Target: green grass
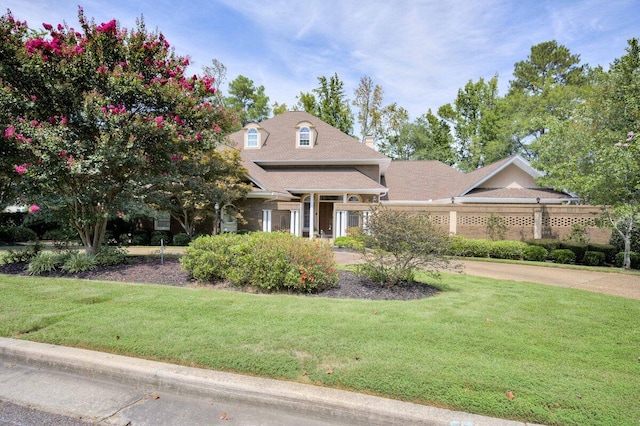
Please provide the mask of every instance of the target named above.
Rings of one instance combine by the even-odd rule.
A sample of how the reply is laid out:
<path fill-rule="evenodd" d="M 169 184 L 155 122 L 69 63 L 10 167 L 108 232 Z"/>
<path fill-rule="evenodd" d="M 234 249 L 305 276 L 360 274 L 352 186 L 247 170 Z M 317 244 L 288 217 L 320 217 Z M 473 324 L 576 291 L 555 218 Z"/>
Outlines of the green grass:
<path fill-rule="evenodd" d="M 93 349 L 182 364 L 323 385 L 509 419 L 554 425 L 631 425 L 640 423 L 640 361 L 640 301 L 571 289 L 445 274 L 442 285 L 449 290 L 431 298 L 411 302 L 389 301 L 339 300 L 316 297 L 258 295 L 216 290 L 9 276 L 0 276 L 0 335 L 4 336 Z M 509 390 L 516 395 L 511 401 L 505 396 Z"/>

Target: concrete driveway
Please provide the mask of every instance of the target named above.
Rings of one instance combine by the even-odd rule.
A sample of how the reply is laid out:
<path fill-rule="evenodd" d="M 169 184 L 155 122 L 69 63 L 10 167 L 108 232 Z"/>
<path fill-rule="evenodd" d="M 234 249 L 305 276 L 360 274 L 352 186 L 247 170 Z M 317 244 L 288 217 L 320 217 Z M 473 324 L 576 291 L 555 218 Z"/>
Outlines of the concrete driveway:
<path fill-rule="evenodd" d="M 555 267 L 549 267 L 468 260 L 467 259 L 456 262 L 462 265 L 465 274 L 505 280 L 536 283 L 557 286 L 573 288 L 640 300 L 640 274 L 621 273 L 615 272 L 617 269 L 612 268 L 612 272 L 605 272 Z M 357 263 L 362 259 L 358 253 L 342 251 L 336 251 L 335 256 L 337 264 L 350 264 Z"/>

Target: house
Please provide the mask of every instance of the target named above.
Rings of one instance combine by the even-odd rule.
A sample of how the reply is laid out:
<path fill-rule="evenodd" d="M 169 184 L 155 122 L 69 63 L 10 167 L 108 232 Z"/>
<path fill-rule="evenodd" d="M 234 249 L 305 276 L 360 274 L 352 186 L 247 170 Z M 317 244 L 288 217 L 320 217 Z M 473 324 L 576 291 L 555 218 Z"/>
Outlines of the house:
<path fill-rule="evenodd" d="M 539 187 L 534 180 L 542 174 L 531 167 L 527 161 L 516 155 L 466 174 L 437 161 L 394 161 L 374 149 L 372 143 L 363 143 L 331 126 L 314 116 L 303 111 L 291 111 L 258 123 L 251 123 L 228 137 L 230 145 L 239 150 L 252 187 L 246 199 L 238 207 L 247 223 L 243 227 L 250 230 L 287 231 L 295 235 L 313 237 L 336 237 L 345 235 L 349 227 L 361 227 L 372 207 L 380 204 L 391 206 L 408 206 L 417 209 L 453 204 L 504 205 L 564 205 L 577 201 L 571 194 Z"/>

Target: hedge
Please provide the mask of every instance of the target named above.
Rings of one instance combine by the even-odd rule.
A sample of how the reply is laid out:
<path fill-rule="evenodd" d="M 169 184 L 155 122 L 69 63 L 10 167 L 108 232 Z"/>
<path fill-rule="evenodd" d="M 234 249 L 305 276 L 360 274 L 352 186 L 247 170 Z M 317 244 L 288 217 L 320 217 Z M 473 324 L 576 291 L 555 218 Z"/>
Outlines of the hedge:
<path fill-rule="evenodd" d="M 575 253 L 569 249 L 556 249 L 551 253 L 551 257 L 556 263 L 563 264 L 570 264 L 575 263 L 576 257 Z"/>

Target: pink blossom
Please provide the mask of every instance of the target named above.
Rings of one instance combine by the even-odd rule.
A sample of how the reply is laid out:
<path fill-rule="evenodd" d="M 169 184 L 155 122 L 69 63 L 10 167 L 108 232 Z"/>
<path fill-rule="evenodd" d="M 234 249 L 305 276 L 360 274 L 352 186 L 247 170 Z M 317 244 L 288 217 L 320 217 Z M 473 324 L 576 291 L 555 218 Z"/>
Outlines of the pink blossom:
<path fill-rule="evenodd" d="M 100 66 L 99 68 L 98 66 L 97 72 L 101 74 L 102 73 L 104 73 L 108 71 L 108 68 L 105 66 Z"/>
<path fill-rule="evenodd" d="M 107 33 L 116 34 L 116 20 L 114 19 L 107 23 L 103 23 L 97 27 L 96 26 L 96 31 L 99 32 Z"/>
<path fill-rule="evenodd" d="M 62 151 L 61 150 L 59 154 L 60 156 L 61 157 L 66 158 L 68 154 L 67 151 L 63 150 Z"/>
<path fill-rule="evenodd" d="M 39 211 L 40 209 L 41 208 L 37 205 L 31 205 L 28 210 L 29 210 L 30 213 L 35 213 Z"/>
<path fill-rule="evenodd" d="M 196 138 L 198 141 L 202 141 L 203 140 L 203 136 L 199 133 L 196 134 Z"/>
<path fill-rule="evenodd" d="M 622 143 L 620 142 L 618 142 L 614 145 L 617 147 L 621 147 L 622 145 Z"/>
<path fill-rule="evenodd" d="M 53 28 L 54 27 L 50 24 L 46 23 L 42 23 L 43 28 L 48 31 L 52 30 Z"/>
<path fill-rule="evenodd" d="M 61 24 L 58 24 L 57 27 L 58 31 L 62 31 L 64 28 L 65 27 Z M 73 30 L 72 28 L 71 30 Z"/>
<path fill-rule="evenodd" d="M 31 94 L 30 99 L 35 102 L 38 98 L 36 97 L 38 96 L 32 95 Z"/>
<path fill-rule="evenodd" d="M 27 166 L 26 164 L 22 164 L 14 167 L 14 171 L 19 174 L 25 174 L 27 171 Z"/>
<path fill-rule="evenodd" d="M 171 162 L 178 162 L 183 160 L 183 157 L 180 155 L 173 155 L 171 158 Z"/>
<path fill-rule="evenodd" d="M 5 131 L 5 137 L 7 138 L 11 138 L 15 133 L 16 128 L 12 125 L 10 125 Z"/>
<path fill-rule="evenodd" d="M 67 125 L 69 120 L 68 121 L 68 117 L 63 116 L 62 118 L 61 116 L 60 123 L 61 125 L 65 126 Z"/>
<path fill-rule="evenodd" d="M 217 124 L 214 128 L 214 132 L 218 133 L 222 130 L 221 129 Z"/>
<path fill-rule="evenodd" d="M 160 128 L 164 127 L 163 126 L 163 124 L 164 118 L 162 116 L 158 116 L 153 120 L 157 123 L 157 127 Z"/>
<path fill-rule="evenodd" d="M 39 125 L 38 121 L 37 120 L 33 120 L 29 123 L 34 127 L 38 127 Z"/>

